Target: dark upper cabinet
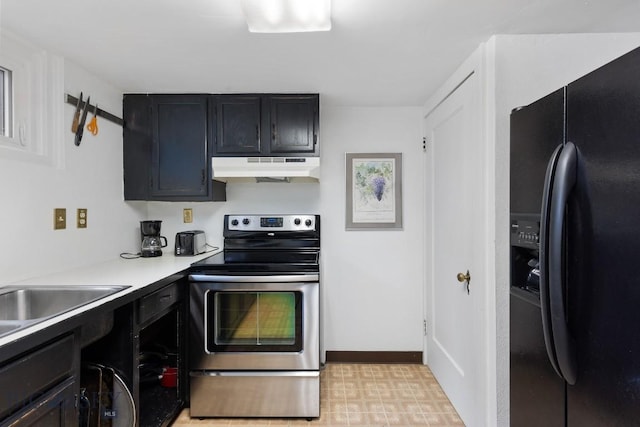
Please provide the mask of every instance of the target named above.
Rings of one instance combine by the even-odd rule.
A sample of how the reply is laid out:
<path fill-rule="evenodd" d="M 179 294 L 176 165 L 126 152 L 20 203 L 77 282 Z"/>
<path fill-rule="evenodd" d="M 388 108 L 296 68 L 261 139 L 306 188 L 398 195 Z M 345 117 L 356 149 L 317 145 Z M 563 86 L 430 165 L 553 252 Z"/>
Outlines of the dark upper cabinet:
<path fill-rule="evenodd" d="M 318 156 L 319 94 L 288 95 L 270 94 L 250 95 L 214 95 L 212 103 L 215 107 L 213 112 L 216 140 L 213 148 L 215 156 Z"/>
<path fill-rule="evenodd" d="M 252 95 L 221 95 L 213 97 L 215 106 L 214 111 L 216 130 L 216 137 L 215 152 L 220 155 L 224 154 L 261 155 L 261 131 L 262 101 L 260 96 Z"/>
<path fill-rule="evenodd" d="M 225 200 L 225 184 L 217 181 L 212 181 L 210 160 L 212 139 L 207 95 L 149 95 L 125 94 L 123 101 L 123 114 L 125 123 L 123 136 L 124 150 L 124 190 L 125 200 L 205 201 L 215 200 Z"/>
<path fill-rule="evenodd" d="M 205 198 L 208 194 L 208 163 L 207 112 L 207 98 L 202 96 L 189 96 L 153 95 L 151 98 L 152 130 L 151 195 L 160 197 L 167 196 L 172 197 L 176 196 Z"/>
<path fill-rule="evenodd" d="M 152 134 L 150 97 L 146 95 L 131 95 L 125 94 L 123 98 L 123 166 L 124 196 L 125 200 L 147 200 L 150 192 L 150 179 Z"/>
<path fill-rule="evenodd" d="M 317 144 L 319 109 L 319 97 L 315 95 L 275 95 L 269 97 L 270 117 L 270 154 L 277 155 L 293 154 L 300 155 L 318 155 Z"/>

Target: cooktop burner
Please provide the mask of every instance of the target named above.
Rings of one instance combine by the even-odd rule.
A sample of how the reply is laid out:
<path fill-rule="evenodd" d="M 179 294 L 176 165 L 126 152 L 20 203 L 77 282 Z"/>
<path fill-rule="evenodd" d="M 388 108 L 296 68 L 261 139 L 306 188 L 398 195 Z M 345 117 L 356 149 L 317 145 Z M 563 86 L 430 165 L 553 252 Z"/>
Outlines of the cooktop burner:
<path fill-rule="evenodd" d="M 319 269 L 320 239 L 320 215 L 224 215 L 224 248 L 222 252 L 192 264 L 192 270 L 213 274 L 238 274 L 254 272 L 258 274 L 271 273 L 317 273 Z"/>
<path fill-rule="evenodd" d="M 320 265 L 316 262 L 311 263 L 299 262 L 232 262 L 226 261 L 224 252 L 217 254 L 196 262 L 191 265 L 191 269 L 194 274 L 200 273 L 223 274 L 250 274 L 279 273 L 277 274 L 293 273 L 297 274 L 304 273 L 318 273 Z"/>

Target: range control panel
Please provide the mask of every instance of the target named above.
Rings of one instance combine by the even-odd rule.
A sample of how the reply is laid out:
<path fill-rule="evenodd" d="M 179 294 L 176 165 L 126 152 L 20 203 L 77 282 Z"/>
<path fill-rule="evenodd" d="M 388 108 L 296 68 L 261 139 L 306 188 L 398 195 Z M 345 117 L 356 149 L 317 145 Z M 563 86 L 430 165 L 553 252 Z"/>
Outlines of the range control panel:
<path fill-rule="evenodd" d="M 511 223 L 511 245 L 534 249 L 538 249 L 539 245 L 539 237 L 540 225 L 539 221 L 533 221 L 518 219 L 517 220 L 512 218 Z"/>
<path fill-rule="evenodd" d="M 316 219 L 315 215 L 275 215 L 271 216 L 255 215 L 227 215 L 227 226 L 228 230 L 239 231 L 313 231 L 316 229 Z"/>

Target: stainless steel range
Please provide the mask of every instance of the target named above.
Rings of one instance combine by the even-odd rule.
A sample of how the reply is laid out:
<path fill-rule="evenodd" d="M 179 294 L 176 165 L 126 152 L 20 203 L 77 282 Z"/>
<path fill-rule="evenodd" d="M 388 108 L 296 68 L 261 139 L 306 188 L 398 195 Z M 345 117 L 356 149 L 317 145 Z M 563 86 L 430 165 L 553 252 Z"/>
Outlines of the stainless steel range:
<path fill-rule="evenodd" d="M 224 219 L 224 251 L 192 265 L 190 277 L 190 413 L 192 417 L 320 417 L 320 300 L 319 260 L 320 252 L 320 216 L 313 215 L 226 215 Z"/>

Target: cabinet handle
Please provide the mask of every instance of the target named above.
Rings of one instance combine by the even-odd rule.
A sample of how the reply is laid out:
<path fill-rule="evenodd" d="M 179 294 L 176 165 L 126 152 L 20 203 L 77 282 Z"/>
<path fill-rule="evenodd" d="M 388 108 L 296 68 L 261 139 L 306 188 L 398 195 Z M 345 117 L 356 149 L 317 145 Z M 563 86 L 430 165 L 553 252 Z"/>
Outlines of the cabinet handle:
<path fill-rule="evenodd" d="M 203 169 L 201 169 L 201 184 L 204 185 L 205 185 L 206 178 L 205 175 L 205 170 Z"/>
<path fill-rule="evenodd" d="M 259 125 L 256 125 L 256 141 L 259 141 L 260 137 L 259 136 Z"/>
<path fill-rule="evenodd" d="M 272 140 L 276 141 L 276 126 L 274 122 L 272 125 Z"/>

